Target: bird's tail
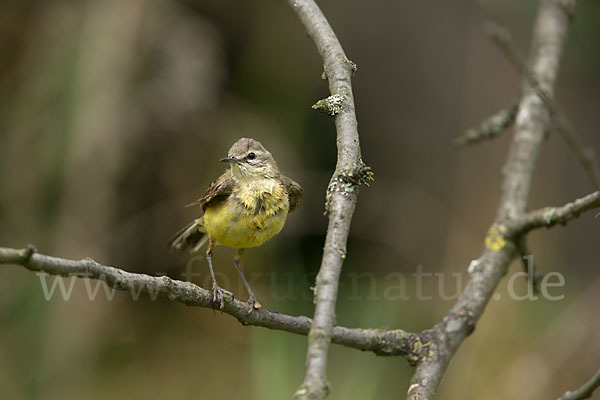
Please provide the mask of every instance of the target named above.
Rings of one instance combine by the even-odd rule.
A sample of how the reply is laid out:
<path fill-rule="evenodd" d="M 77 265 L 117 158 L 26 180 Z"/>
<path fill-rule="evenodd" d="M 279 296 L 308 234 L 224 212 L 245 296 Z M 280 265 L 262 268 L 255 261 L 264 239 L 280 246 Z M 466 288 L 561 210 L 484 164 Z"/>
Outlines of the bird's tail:
<path fill-rule="evenodd" d="M 198 218 L 177 232 L 168 242 L 168 246 L 179 251 L 185 251 L 192 253 L 199 251 L 208 241 L 208 236 L 204 227 L 203 218 Z"/>

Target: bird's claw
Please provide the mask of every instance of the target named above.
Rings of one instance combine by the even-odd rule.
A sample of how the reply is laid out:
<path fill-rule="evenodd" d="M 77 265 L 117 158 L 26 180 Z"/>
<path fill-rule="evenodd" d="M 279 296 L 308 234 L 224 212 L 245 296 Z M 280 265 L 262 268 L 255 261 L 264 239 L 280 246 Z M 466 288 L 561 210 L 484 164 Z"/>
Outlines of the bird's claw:
<path fill-rule="evenodd" d="M 219 305 L 219 309 L 222 310 L 224 309 L 224 301 L 225 295 L 229 295 L 229 296 L 233 297 L 233 293 L 224 289 L 223 289 L 215 283 L 214 285 L 213 283 L 213 301 L 214 303 Z"/>

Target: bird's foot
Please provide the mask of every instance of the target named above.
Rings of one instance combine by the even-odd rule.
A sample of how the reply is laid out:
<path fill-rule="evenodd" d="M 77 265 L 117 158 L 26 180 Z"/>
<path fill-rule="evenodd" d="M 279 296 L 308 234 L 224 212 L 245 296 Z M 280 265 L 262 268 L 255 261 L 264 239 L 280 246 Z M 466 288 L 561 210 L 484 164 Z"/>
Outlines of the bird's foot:
<path fill-rule="evenodd" d="M 255 309 L 257 310 L 261 308 L 262 308 L 262 306 L 258 301 L 254 295 L 250 295 L 249 300 L 248 298 L 247 303 L 251 305 L 251 311 Z"/>
<path fill-rule="evenodd" d="M 218 304 L 220 310 L 224 310 L 224 301 L 225 295 L 230 295 L 233 299 L 233 293 L 222 288 L 215 283 L 213 283 L 213 303 Z"/>

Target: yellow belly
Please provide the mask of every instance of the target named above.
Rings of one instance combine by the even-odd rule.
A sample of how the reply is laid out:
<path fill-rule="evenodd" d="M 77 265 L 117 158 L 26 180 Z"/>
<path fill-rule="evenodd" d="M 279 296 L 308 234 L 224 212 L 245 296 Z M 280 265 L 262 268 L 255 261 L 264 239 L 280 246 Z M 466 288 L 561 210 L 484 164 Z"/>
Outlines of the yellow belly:
<path fill-rule="evenodd" d="M 206 208 L 204 215 L 204 226 L 209 236 L 215 244 L 236 248 L 246 248 L 260 246 L 280 232 L 285 223 L 289 207 L 286 197 L 284 203 L 279 205 L 281 208 L 277 210 L 262 210 L 258 212 L 254 210 L 245 208 L 231 197 L 219 204 Z"/>

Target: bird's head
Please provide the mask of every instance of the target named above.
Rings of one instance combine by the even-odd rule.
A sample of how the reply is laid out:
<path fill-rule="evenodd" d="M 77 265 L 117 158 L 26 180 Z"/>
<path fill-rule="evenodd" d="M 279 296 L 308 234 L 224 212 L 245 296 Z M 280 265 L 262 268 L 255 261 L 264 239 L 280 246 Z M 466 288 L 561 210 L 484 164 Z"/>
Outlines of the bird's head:
<path fill-rule="evenodd" d="M 233 176 L 238 179 L 244 179 L 269 178 L 279 176 L 279 169 L 271 153 L 265 149 L 261 143 L 251 138 L 241 138 L 232 145 L 228 152 L 228 156 L 221 159 L 219 161 L 230 163 Z"/>

